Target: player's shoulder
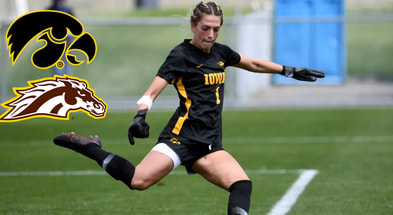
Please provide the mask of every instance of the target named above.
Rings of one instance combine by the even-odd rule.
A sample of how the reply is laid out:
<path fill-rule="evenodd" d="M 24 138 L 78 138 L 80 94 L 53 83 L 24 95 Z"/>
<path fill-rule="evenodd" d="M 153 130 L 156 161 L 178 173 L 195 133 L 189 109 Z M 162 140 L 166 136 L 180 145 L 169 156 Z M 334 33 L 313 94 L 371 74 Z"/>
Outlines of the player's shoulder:
<path fill-rule="evenodd" d="M 214 43 L 214 47 L 217 51 L 224 52 L 233 52 L 232 48 L 225 44 L 216 42 Z"/>
<path fill-rule="evenodd" d="M 185 56 L 185 52 L 187 52 L 187 45 L 186 47 L 185 42 L 183 42 L 177 45 L 170 51 L 170 55 L 178 57 L 183 57 Z"/>

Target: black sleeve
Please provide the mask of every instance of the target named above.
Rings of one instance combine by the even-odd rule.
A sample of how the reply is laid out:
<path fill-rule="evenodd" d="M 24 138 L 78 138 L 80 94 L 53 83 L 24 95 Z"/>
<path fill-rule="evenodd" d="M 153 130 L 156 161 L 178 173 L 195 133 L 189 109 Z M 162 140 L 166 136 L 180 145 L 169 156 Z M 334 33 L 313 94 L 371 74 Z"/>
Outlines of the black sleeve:
<path fill-rule="evenodd" d="M 165 61 L 161 66 L 158 71 L 157 76 L 158 76 L 166 80 L 170 83 L 174 79 L 178 77 L 179 77 L 182 72 L 186 71 L 186 60 L 184 56 L 180 50 L 179 47 L 175 47 L 170 53 L 167 57 Z"/>
<path fill-rule="evenodd" d="M 230 66 L 231 66 L 240 62 L 240 54 L 239 54 L 235 51 L 230 48 L 229 46 L 225 45 L 221 45 L 222 54 L 223 54 L 226 60 L 225 61 L 225 67 Z"/>
<path fill-rule="evenodd" d="M 233 52 L 229 57 L 226 63 L 226 66 L 231 66 L 236 64 L 240 62 L 241 57 L 240 56 L 237 52 Z"/>

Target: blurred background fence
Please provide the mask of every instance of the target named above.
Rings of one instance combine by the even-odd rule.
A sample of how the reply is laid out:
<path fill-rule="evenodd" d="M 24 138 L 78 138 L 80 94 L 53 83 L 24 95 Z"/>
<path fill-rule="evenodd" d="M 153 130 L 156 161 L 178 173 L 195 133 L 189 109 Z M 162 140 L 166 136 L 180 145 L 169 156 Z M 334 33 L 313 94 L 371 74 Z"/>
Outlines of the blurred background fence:
<path fill-rule="evenodd" d="M 393 105 L 393 0 L 346 0 L 345 5 L 345 12 L 341 15 L 328 20 L 324 19 L 301 20 L 298 22 L 338 22 L 343 23 L 344 46 L 337 55 L 342 55 L 344 62 L 344 80 L 339 83 L 293 84 L 278 84 L 273 81 L 274 77 L 267 75 L 254 74 L 228 68 L 226 83 L 226 108 L 276 108 L 299 107 L 388 106 Z M 95 60 L 89 65 L 84 64 L 72 68 L 72 75 L 86 79 L 99 97 L 103 98 L 112 110 L 131 110 L 135 108 L 135 102 L 147 88 L 170 50 L 185 39 L 192 37 L 188 24 L 188 13 L 198 1 L 182 1 L 148 0 L 144 1 L 118 0 L 109 1 L 97 0 L 88 0 L 82 1 L 70 0 L 66 2 L 74 9 L 76 17 L 85 25 L 85 31 L 90 32 L 96 39 L 98 50 Z M 274 17 L 275 1 L 258 0 L 238 1 L 223 0 L 218 2 L 224 7 L 225 19 L 219 41 L 227 44 L 242 54 L 274 61 L 275 36 L 274 30 L 278 23 L 294 21 L 279 20 Z M 39 47 L 43 45 L 39 42 L 31 42 L 23 53 L 16 64 L 12 66 L 5 43 L 5 33 L 12 21 L 25 12 L 44 9 L 50 4 L 50 0 L 0 0 L 0 26 L 1 40 L 0 65 L 1 103 L 15 97 L 13 87 L 26 87 L 28 81 L 51 76 L 51 70 L 42 70 L 35 68 L 30 61 L 31 54 Z M 176 105 L 175 91 L 169 86 L 156 101 L 155 108 L 171 108 Z"/>

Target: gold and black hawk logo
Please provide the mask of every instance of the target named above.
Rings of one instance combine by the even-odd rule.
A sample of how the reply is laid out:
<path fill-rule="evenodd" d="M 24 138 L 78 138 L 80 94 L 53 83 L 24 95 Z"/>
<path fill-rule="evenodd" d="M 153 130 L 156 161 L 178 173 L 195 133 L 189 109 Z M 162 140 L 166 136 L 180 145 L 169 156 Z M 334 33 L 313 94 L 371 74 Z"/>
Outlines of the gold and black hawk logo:
<path fill-rule="evenodd" d="M 64 62 L 61 61 L 62 56 L 65 55 L 68 62 L 73 65 L 79 65 L 83 63 L 83 60 L 78 60 L 76 56 L 70 53 L 73 51 L 78 51 L 84 54 L 87 59 L 87 64 L 94 60 L 97 49 L 96 42 L 91 34 L 87 32 L 84 32 L 84 28 L 80 21 L 68 14 L 59 11 L 45 10 L 41 10 L 28 13 L 15 20 L 8 29 L 6 36 L 7 47 L 9 51 L 9 55 L 12 59 L 13 66 L 25 48 L 33 39 L 37 37 L 37 41 L 44 41 L 45 45 L 34 52 L 31 57 L 31 60 L 34 66 L 40 69 L 46 69 L 55 65 L 60 69 L 64 66 Z M 71 35 L 75 38 L 69 46 L 66 39 L 66 38 Z"/>

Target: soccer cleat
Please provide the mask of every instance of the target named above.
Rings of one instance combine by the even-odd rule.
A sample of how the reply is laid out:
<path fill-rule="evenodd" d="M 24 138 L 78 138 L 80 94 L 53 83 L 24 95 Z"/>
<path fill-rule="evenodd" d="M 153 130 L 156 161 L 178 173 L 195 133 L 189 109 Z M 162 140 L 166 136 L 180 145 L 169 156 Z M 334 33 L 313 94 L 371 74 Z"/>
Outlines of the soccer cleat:
<path fill-rule="evenodd" d="M 71 149 L 82 154 L 84 154 L 89 147 L 95 146 L 101 148 L 102 144 L 99 138 L 97 137 L 85 137 L 74 134 L 76 133 L 70 132 L 72 133 L 64 133 L 59 135 L 54 138 L 54 144 Z"/>

